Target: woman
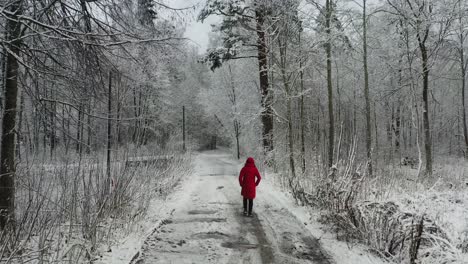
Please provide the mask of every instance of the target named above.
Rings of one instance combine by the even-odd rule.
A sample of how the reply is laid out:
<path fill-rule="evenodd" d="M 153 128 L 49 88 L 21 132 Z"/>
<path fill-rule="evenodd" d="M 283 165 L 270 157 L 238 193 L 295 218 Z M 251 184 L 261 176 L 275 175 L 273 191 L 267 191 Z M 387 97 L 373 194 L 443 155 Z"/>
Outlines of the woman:
<path fill-rule="evenodd" d="M 255 165 L 254 159 L 252 157 L 248 157 L 243 168 L 241 169 L 239 177 L 239 183 L 242 188 L 241 194 L 243 197 L 243 201 L 244 215 L 252 216 L 253 200 L 256 196 L 256 187 L 261 182 L 261 177 L 258 170 Z M 248 211 L 246 210 L 248 206 Z"/>

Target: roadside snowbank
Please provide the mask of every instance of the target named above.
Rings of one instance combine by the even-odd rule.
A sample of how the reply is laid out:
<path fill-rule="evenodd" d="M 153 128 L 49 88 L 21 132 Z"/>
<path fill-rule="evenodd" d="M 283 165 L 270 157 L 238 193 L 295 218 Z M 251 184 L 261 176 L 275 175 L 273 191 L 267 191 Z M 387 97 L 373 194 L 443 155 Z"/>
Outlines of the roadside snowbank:
<path fill-rule="evenodd" d="M 277 180 L 279 176 L 272 173 L 267 173 L 259 187 L 258 193 L 260 197 L 265 197 L 265 199 L 274 199 L 275 203 L 281 204 L 285 208 L 291 212 L 295 217 L 303 223 L 313 236 L 319 238 L 323 247 L 332 257 L 336 263 L 343 264 L 378 264 L 389 263 L 384 260 L 372 254 L 365 246 L 358 244 L 340 241 L 335 237 L 337 235 L 328 230 L 331 228 L 319 223 L 318 219 L 321 217 L 321 212 L 309 207 L 297 205 L 289 192 L 285 192 L 279 185 Z"/>

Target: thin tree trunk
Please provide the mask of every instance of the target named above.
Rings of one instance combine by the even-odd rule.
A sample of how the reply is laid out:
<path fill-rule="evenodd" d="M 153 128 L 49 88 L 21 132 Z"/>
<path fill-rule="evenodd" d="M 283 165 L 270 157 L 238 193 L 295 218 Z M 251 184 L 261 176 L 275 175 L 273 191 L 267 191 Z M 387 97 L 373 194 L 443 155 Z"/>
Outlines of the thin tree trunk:
<path fill-rule="evenodd" d="M 234 125 L 236 141 L 237 157 L 239 161 L 240 158 L 240 125 L 238 121 L 236 120 L 234 121 Z"/>
<path fill-rule="evenodd" d="M 20 161 L 21 159 L 21 143 L 23 139 L 23 133 L 22 129 L 23 125 L 24 105 L 24 100 L 25 100 L 24 96 L 24 92 L 25 91 L 21 90 L 20 95 L 20 107 L 18 115 L 18 130 L 16 140 L 17 138 L 16 147 L 16 155 L 18 160 Z"/>
<path fill-rule="evenodd" d="M 316 96 L 317 98 L 317 107 L 316 128 L 317 126 L 316 135 L 316 142 L 315 147 L 316 151 L 316 165 L 323 164 L 323 160 L 322 163 L 319 159 L 319 157 L 324 157 L 322 156 L 321 147 L 321 127 L 320 123 L 321 121 L 320 117 L 322 113 L 321 112 L 321 105 L 320 96 Z"/>
<path fill-rule="evenodd" d="M 80 101 L 78 111 L 77 132 L 76 130 L 77 136 L 76 149 L 77 153 L 81 156 L 82 142 L 82 136 L 81 132 L 82 132 L 81 126 L 82 128 L 82 122 L 83 116 L 82 111 L 83 113 L 83 105 L 81 97 L 79 100 Z"/>
<path fill-rule="evenodd" d="M 373 108 L 374 119 L 375 137 L 375 150 L 376 156 L 378 156 L 379 150 L 379 148 L 378 125 L 376 106 L 376 102 L 373 103 L 374 109 Z"/>
<path fill-rule="evenodd" d="M 120 92 L 122 84 L 122 78 L 120 74 L 119 76 L 119 82 L 117 86 L 117 111 L 116 116 L 117 114 L 116 121 L 117 125 L 116 123 L 117 129 L 116 127 L 117 142 L 119 146 L 122 144 L 121 127 L 121 107 L 122 105 Z"/>
<path fill-rule="evenodd" d="M 33 139 L 33 148 L 34 154 L 38 154 L 40 145 L 40 125 L 41 117 L 39 104 L 37 102 L 33 102 L 33 114 L 32 118 L 33 126 L 33 134 L 32 132 Z M 36 98 L 40 97 L 39 84 L 39 80 L 36 72 L 34 79 L 34 94 Z"/>
<path fill-rule="evenodd" d="M 395 149 L 399 154 L 400 152 L 400 148 L 401 142 L 400 144 L 401 138 L 401 104 L 400 100 L 398 100 L 396 110 L 394 125 L 395 142 Z"/>
<path fill-rule="evenodd" d="M 464 55 L 464 39 L 463 32 L 461 32 L 460 35 L 460 56 L 461 76 L 462 80 L 461 89 L 462 110 L 463 126 L 463 132 L 465 143 L 465 148 L 464 155 L 467 160 L 468 158 L 468 133 L 466 107 L 466 67 Z"/>
<path fill-rule="evenodd" d="M 135 118 L 133 131 L 132 138 L 133 143 L 136 144 L 137 142 L 138 128 L 139 120 L 138 122 L 139 116 L 138 111 L 137 98 L 136 89 L 135 87 L 132 89 L 133 93 L 133 99 L 134 107 L 133 105 L 134 114 L 134 118 Z"/>
<path fill-rule="evenodd" d="M 142 103 L 142 91 L 140 88 L 138 95 L 138 121 L 137 140 L 137 145 L 141 145 L 142 139 L 142 127 L 144 124 L 144 120 L 142 119 L 144 107 Z"/>
<path fill-rule="evenodd" d="M 185 107 L 184 105 L 182 110 L 183 114 L 182 124 L 183 140 L 183 150 L 185 153 L 186 149 L 186 135 L 185 118 Z"/>
<path fill-rule="evenodd" d="M 301 131 L 301 147 L 302 173 L 305 173 L 306 166 L 305 149 L 305 120 L 304 99 L 304 75 L 303 66 L 302 55 L 300 58 L 300 82 L 301 90 L 300 105 L 300 109 Z M 302 47 L 301 38 L 302 31 L 300 32 L 299 33 L 299 43 L 301 51 L 302 51 Z"/>
<path fill-rule="evenodd" d="M 340 77 L 339 67 L 335 60 L 336 75 L 335 73 L 336 85 L 336 95 L 335 110 L 336 108 L 335 115 L 335 122 L 338 124 L 342 124 L 342 109 L 341 96 Z M 337 57 L 339 56 L 341 55 L 337 55 Z"/>
<path fill-rule="evenodd" d="M 367 9 L 367 4 L 366 0 L 363 0 L 363 52 L 364 74 L 364 90 L 366 109 L 366 149 L 368 164 L 368 172 L 371 177 L 373 173 L 372 164 L 372 145 L 371 110 L 369 90 L 369 75 L 368 71 L 367 48 L 367 13 L 366 15 Z"/>
<path fill-rule="evenodd" d="M 327 63 L 327 77 L 328 99 L 329 125 L 328 158 L 328 166 L 331 167 L 333 166 L 334 150 L 334 139 L 335 135 L 334 123 L 333 100 L 332 72 L 332 66 L 331 37 L 332 39 L 331 32 L 332 4 L 332 0 L 326 0 L 326 25 L 327 41 L 326 45 Z"/>
<path fill-rule="evenodd" d="M 107 146 L 106 167 L 106 183 L 104 189 L 105 187 L 105 195 L 108 195 L 110 193 L 111 173 L 111 155 L 112 141 L 111 143 L 112 137 L 112 120 L 111 122 L 112 114 L 112 72 L 109 72 L 108 91 L 108 110 L 107 131 Z"/>
<path fill-rule="evenodd" d="M 353 92 L 353 133 L 352 138 L 354 138 L 357 134 L 357 104 L 356 93 L 356 89 L 354 89 Z"/>
<path fill-rule="evenodd" d="M 296 178 L 295 164 L 294 157 L 294 142 L 293 133 L 292 120 L 291 99 L 291 95 L 288 94 L 287 105 L 288 125 L 288 141 L 289 155 L 289 159 L 292 177 L 292 180 Z M 292 185 L 289 187 L 293 187 Z"/>
<path fill-rule="evenodd" d="M 27 113 L 25 113 L 24 116 L 24 121 L 26 128 L 27 138 L 27 142 L 29 147 L 27 149 L 29 152 L 29 154 L 33 153 L 34 149 L 33 148 L 33 143 L 32 139 L 33 139 L 32 135 L 31 126 L 31 122 L 29 121 Z"/>
<path fill-rule="evenodd" d="M 81 106 L 81 114 L 80 131 L 81 138 L 80 143 L 79 154 L 80 158 L 82 157 L 84 144 L 85 144 L 84 139 L 85 141 L 84 131 L 84 127 L 85 127 L 84 123 L 85 119 L 85 111 L 86 111 L 84 103 L 82 101 Z"/>
<path fill-rule="evenodd" d="M 66 150 L 66 155 L 68 152 L 67 150 L 68 146 L 67 139 L 69 131 L 66 130 L 65 115 L 65 106 L 62 106 L 61 113 L 62 122 L 61 123 L 62 137 L 62 141 L 64 146 Z"/>
<path fill-rule="evenodd" d="M 89 154 L 91 153 L 92 135 L 91 125 L 92 121 L 91 120 L 91 116 L 88 114 L 87 119 L 87 140 L 86 153 Z M 88 113 L 90 113 L 91 113 L 91 107 L 92 99 L 88 104 Z"/>
<path fill-rule="evenodd" d="M 42 121 L 43 135 L 42 139 L 43 147 L 42 152 L 43 150 L 43 156 L 46 157 L 47 148 L 47 144 L 48 142 L 47 137 L 50 136 L 49 126 L 48 121 L 49 116 L 48 109 L 48 104 L 49 103 L 45 102 L 41 104 L 41 114 L 40 116 Z M 44 92 L 42 96 L 46 97 L 47 99 L 48 95 L 46 87 L 46 81 L 43 82 L 44 86 L 43 91 Z"/>
<path fill-rule="evenodd" d="M 2 53 L 0 55 L 0 67 L 1 73 L 0 78 L 1 76 L 0 93 L 0 110 L 3 111 L 3 101 L 4 91 L 6 80 L 6 75 L 7 55 L 7 50 L 4 46 L 2 49 Z M 8 33 L 5 29 L 3 36 L 4 40 L 8 38 Z"/>
<path fill-rule="evenodd" d="M 49 110 L 50 116 L 50 158 L 53 160 L 56 147 L 56 136 L 57 138 L 56 131 L 56 116 L 57 106 L 55 101 L 50 103 L 51 105 L 51 109 Z M 55 95 L 53 91 L 51 91 L 51 97 L 53 101 L 55 99 Z"/>
<path fill-rule="evenodd" d="M 67 115 L 68 117 L 66 123 L 66 129 L 67 133 L 66 142 L 66 151 L 67 155 L 70 147 L 71 133 L 71 109 L 69 106 L 67 110 Z"/>

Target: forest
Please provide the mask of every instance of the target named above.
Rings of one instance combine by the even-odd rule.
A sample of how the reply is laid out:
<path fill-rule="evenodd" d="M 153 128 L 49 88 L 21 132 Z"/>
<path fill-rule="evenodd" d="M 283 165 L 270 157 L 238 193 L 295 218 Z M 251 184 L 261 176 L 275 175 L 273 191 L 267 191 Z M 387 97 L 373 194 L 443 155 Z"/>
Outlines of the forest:
<path fill-rule="evenodd" d="M 391 263 L 466 263 L 468 258 L 468 133 L 466 84 L 468 68 L 468 0 L 205 0 L 176 6 L 172 0 L 0 0 L 1 81 L 0 120 L 2 129 L 0 144 L 0 263 L 91 263 L 151 214 L 151 200 L 169 196 L 180 182 L 193 172 L 198 153 L 217 149 L 230 153 L 236 161 L 255 156 L 259 168 L 299 205 L 320 212 L 318 220 L 343 241 L 363 245 L 380 258 Z M 202 23 L 213 17 L 218 21 L 212 25 L 206 50 L 186 37 L 187 24 Z"/>

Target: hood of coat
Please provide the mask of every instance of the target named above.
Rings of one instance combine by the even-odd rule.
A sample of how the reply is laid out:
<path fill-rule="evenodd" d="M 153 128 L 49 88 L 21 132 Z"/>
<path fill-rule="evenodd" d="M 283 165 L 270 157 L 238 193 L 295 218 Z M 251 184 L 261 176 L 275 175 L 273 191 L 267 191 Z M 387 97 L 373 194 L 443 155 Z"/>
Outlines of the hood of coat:
<path fill-rule="evenodd" d="M 255 167 L 255 162 L 253 158 L 252 157 L 248 157 L 246 161 L 245 166 L 251 166 Z"/>

